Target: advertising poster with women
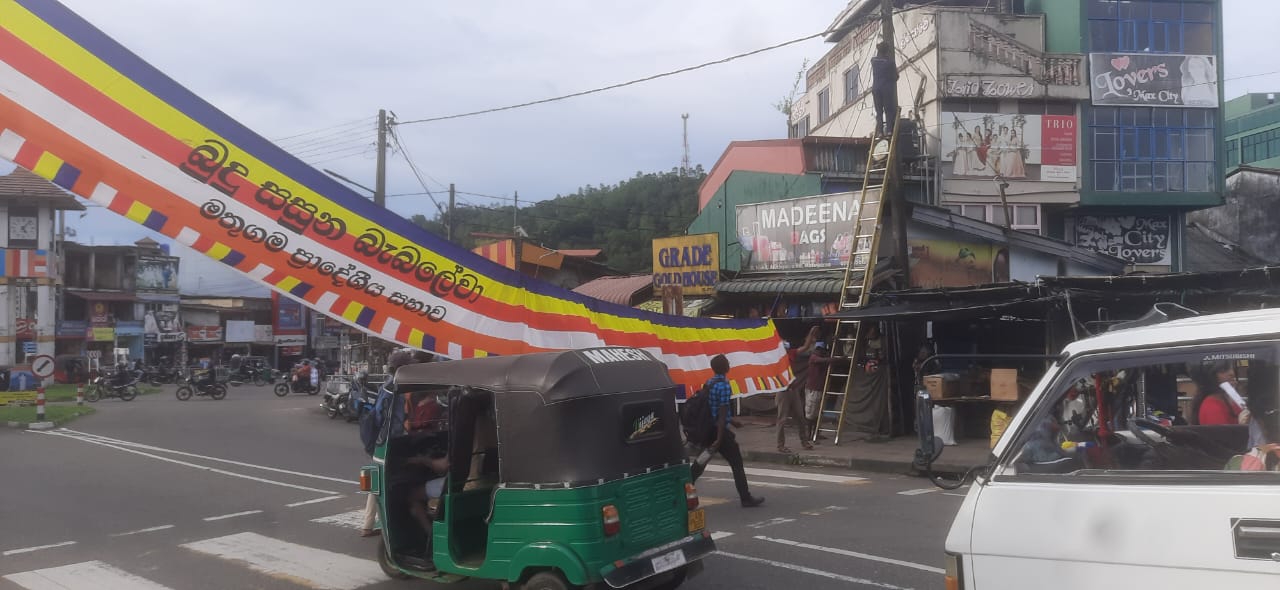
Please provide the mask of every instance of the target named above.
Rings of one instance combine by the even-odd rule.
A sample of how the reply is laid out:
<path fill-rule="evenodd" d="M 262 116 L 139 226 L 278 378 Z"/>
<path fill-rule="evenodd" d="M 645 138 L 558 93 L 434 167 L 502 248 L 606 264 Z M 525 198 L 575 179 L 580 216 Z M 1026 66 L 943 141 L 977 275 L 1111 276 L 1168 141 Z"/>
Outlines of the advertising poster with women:
<path fill-rule="evenodd" d="M 1076 117 L 1070 116 L 943 112 L 941 129 L 943 161 L 948 163 L 943 169 L 953 177 L 996 178 L 1052 182 L 1074 182 L 1077 178 L 1076 143 Z"/>

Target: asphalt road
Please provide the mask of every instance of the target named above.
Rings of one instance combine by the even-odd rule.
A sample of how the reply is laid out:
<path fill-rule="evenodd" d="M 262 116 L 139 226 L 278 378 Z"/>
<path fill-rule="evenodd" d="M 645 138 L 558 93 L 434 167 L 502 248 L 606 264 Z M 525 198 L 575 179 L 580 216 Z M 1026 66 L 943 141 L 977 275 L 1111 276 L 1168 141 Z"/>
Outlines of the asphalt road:
<path fill-rule="evenodd" d="M 211 589 L 242 588 L 405 588 L 405 583 L 385 579 L 374 561 L 377 540 L 356 535 L 365 498 L 354 491 L 358 466 L 366 463 L 355 425 L 328 419 L 319 408 L 319 397 L 296 395 L 278 399 L 267 388 L 235 387 L 225 400 L 176 401 L 170 385 L 163 394 L 98 402 L 99 413 L 47 434 L 0 428 L 0 455 L 4 473 L 0 492 L 0 589 L 92 588 Z M 726 467 L 714 465 L 697 484 L 720 552 L 707 559 L 704 573 L 682 586 L 689 589 L 866 588 L 935 588 L 941 585 L 942 540 L 961 497 L 931 488 L 926 480 L 883 475 L 752 465 L 753 492 L 768 498 L 764 507 L 741 509 Z M 497 588 L 495 583 L 468 582 L 454 588 Z"/>

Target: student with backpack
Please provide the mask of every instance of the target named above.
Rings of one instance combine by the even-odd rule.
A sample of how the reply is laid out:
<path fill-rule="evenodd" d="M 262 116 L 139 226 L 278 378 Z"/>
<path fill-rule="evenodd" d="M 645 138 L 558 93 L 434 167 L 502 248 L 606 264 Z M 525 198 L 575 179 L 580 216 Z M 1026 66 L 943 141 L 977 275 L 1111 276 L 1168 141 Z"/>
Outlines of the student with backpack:
<path fill-rule="evenodd" d="M 750 494 L 740 449 L 729 425 L 740 427 L 739 423 L 733 419 L 731 403 L 732 389 L 726 376 L 731 366 L 724 355 L 718 355 L 709 362 L 715 374 L 692 399 L 686 402 L 686 434 L 692 444 L 706 447 L 711 454 L 719 453 L 731 467 L 742 507 L 758 507 L 764 502 L 764 498 Z M 692 468 L 693 480 L 697 480 L 705 469 L 706 462 L 695 462 Z"/>

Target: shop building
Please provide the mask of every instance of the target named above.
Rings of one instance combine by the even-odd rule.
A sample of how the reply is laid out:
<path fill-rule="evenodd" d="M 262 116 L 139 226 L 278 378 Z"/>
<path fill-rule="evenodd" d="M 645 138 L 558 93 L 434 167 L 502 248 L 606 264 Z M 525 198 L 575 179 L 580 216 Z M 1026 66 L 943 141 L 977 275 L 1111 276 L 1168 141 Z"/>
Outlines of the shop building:
<path fill-rule="evenodd" d="M 152 364 L 159 363 L 162 357 L 171 362 L 181 362 L 185 337 L 179 314 L 178 280 L 181 259 L 169 255 L 167 248 L 151 239 L 145 238 L 130 246 L 94 246 L 69 242 L 64 243 L 66 297 L 64 301 L 63 316 L 58 332 L 58 353 L 65 355 L 88 355 L 111 359 L 115 348 L 127 349 L 130 357 Z M 81 338 L 75 338 L 78 329 Z"/>
<path fill-rule="evenodd" d="M 276 344 L 273 327 L 273 310 L 271 298 L 255 297 L 182 296 L 180 306 L 180 311 L 186 334 L 188 364 L 216 366 L 228 364 L 232 355 L 261 356 L 269 360 L 274 357 Z"/>

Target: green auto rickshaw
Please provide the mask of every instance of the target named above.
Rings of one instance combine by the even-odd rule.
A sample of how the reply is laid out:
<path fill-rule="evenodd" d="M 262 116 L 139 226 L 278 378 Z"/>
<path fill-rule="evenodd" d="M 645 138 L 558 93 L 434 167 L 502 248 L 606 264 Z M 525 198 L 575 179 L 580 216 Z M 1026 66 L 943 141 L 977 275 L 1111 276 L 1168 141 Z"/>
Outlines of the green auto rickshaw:
<path fill-rule="evenodd" d="M 700 560 L 715 551 L 682 446 L 675 403 L 680 387 L 670 380 L 667 367 L 645 351 L 632 348 L 599 348 L 408 365 L 400 368 L 378 401 L 381 422 L 372 464 L 361 470 L 361 488 L 377 497 L 382 534 L 378 561 L 388 576 L 450 582 L 471 578 L 495 580 L 523 590 L 559 590 L 575 588 L 676 588 L 701 568 Z"/>

